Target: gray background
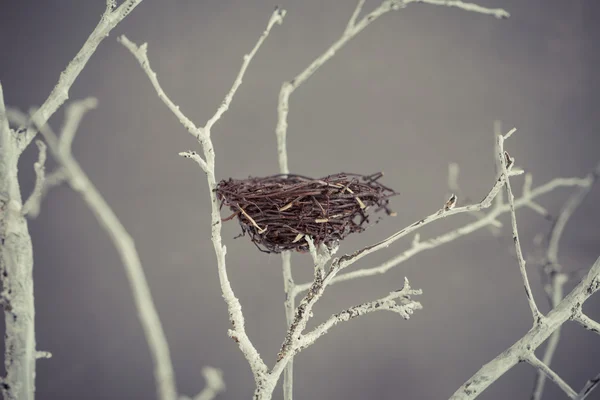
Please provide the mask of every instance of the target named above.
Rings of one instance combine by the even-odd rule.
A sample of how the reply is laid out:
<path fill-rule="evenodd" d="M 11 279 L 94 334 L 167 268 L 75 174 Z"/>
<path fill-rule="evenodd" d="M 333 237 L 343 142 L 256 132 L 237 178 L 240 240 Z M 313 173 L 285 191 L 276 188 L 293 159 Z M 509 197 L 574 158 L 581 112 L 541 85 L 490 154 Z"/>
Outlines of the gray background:
<path fill-rule="evenodd" d="M 590 0 L 553 1 L 481 0 L 481 5 L 506 7 L 513 15 L 508 21 L 452 9 L 418 4 L 385 16 L 364 31 L 292 96 L 288 145 L 291 171 L 313 177 L 343 171 L 367 173 L 384 170 L 386 183 L 402 193 L 391 204 L 399 214 L 344 242 L 340 252 L 349 252 L 383 238 L 440 207 L 447 195 L 447 163 L 460 162 L 462 190 L 477 202 L 494 183 L 492 121 L 498 119 L 520 130 L 506 145 L 518 164 L 534 175 L 534 186 L 558 176 L 583 176 L 598 162 L 600 146 L 598 104 L 598 2 Z M 97 96 L 100 107 L 85 118 L 74 144 L 74 154 L 135 239 L 170 344 L 181 393 L 194 394 L 204 386 L 199 370 L 205 365 L 223 368 L 228 389 L 221 399 L 249 398 L 253 389 L 252 374 L 237 347 L 227 336 L 227 311 L 220 294 L 213 250 L 210 242 L 209 201 L 204 175 L 196 165 L 177 156 L 177 152 L 199 147 L 164 106 L 132 56 L 114 39 L 123 32 L 136 43 L 149 42 L 149 58 L 165 90 L 187 115 L 200 124 L 212 115 L 228 90 L 245 54 L 262 32 L 274 5 L 271 0 L 171 1 L 145 0 L 101 45 L 70 91 L 71 99 Z M 315 322 L 353 304 L 380 297 L 401 286 L 404 275 L 417 288 L 423 288 L 423 308 L 409 322 L 389 313 L 373 314 L 337 327 L 296 358 L 295 392 L 298 399 L 447 399 L 470 375 L 526 332 L 531 321 L 508 230 L 498 239 L 485 230 L 413 258 L 384 276 L 341 284 L 330 288 L 316 309 Z M 153 399 L 154 387 L 150 358 L 122 267 L 110 242 L 80 198 L 66 186 L 54 190 L 43 204 L 41 216 L 30 224 L 34 247 L 37 338 L 41 350 L 52 351 L 54 358 L 38 362 L 37 387 L 38 399 Z M 292 78 L 339 36 L 355 5 L 354 1 L 283 1 L 288 13 L 283 26 L 277 26 L 254 59 L 228 114 L 213 128 L 218 179 L 268 175 L 278 172 L 275 140 L 276 102 L 281 81 Z M 3 1 L 0 14 L 0 73 L 7 104 L 25 109 L 44 101 L 64 68 L 94 28 L 104 8 L 104 1 Z M 246 238 L 233 240 L 240 227 L 231 221 L 223 227 L 232 284 L 245 309 L 248 333 L 267 362 L 272 365 L 285 331 L 280 256 L 259 253 Z M 587 269 L 599 254 L 600 189 L 596 187 L 569 224 L 560 249 L 560 260 L 568 270 Z M 600 370 L 600 338 L 570 323 L 565 328 L 553 366 L 576 389 Z M 531 366 L 518 365 L 481 395 L 482 399 L 528 399 L 535 375 Z M 524 251 L 531 254 L 533 236 L 551 225 L 529 209 L 518 212 Z M 462 214 L 426 228 L 421 233 L 423 240 L 473 220 Z M 31 190 L 35 152 L 30 148 L 20 163 L 25 195 Z M 373 266 L 408 247 L 408 239 L 359 262 L 362 267 Z M 299 283 L 311 277 L 309 255 L 293 255 L 294 272 Z M 534 293 L 544 311 L 548 311 L 536 265 L 528 266 Z M 554 214 L 569 194 L 565 188 L 539 200 Z M 600 296 L 594 297 L 584 308 L 591 317 L 600 320 Z M 565 396 L 549 383 L 545 399 L 561 399 Z M 64 116 L 59 111 L 50 121 L 58 130 Z M 366 11 L 379 4 L 368 0 Z M 514 179 L 518 194 L 522 178 Z"/>

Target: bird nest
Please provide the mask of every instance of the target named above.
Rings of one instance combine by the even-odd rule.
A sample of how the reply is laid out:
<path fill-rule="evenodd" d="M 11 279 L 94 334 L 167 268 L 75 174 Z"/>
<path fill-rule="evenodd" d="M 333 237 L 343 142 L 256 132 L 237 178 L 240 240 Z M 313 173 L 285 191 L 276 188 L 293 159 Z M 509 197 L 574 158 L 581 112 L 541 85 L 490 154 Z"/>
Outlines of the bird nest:
<path fill-rule="evenodd" d="M 308 235 L 313 239 L 315 246 L 322 243 L 330 247 L 352 233 L 364 231 L 369 222 L 368 209 L 374 208 L 375 212 L 383 210 L 389 215 L 396 215 L 388 208 L 389 198 L 397 193 L 377 181 L 384 175 L 380 173 L 367 176 L 348 173 L 340 173 L 316 179 L 291 174 L 239 180 L 230 178 L 219 182 L 215 190 L 222 207 L 226 204 L 234 213 L 222 221 L 227 221 L 237 217 L 242 229 L 241 237 L 247 233 L 253 242 L 262 252 L 277 253 L 287 250 L 308 251 L 308 245 L 304 237 Z"/>

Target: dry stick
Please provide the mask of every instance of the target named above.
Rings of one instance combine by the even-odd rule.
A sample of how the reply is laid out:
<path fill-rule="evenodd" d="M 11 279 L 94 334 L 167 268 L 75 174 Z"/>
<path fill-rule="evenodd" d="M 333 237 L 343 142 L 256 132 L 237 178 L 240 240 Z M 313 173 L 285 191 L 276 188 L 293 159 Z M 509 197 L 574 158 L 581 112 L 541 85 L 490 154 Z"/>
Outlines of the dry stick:
<path fill-rule="evenodd" d="M 513 240 L 515 245 L 517 257 L 527 299 L 535 324 L 541 321 L 543 317 L 535 302 L 529 282 L 526 269 L 526 262 L 524 259 L 520 243 L 517 226 L 514 199 L 509 177 L 507 178 L 505 184 L 510 208 L 511 222 L 513 234 Z M 503 173 L 507 174 L 508 169 L 514 164 L 514 159 L 512 159 L 504 149 L 504 140 L 508 138 L 514 133 L 516 129 L 513 129 L 505 135 L 498 135 L 498 140 L 499 154 L 496 155 L 501 158 L 501 165 Z"/>
<path fill-rule="evenodd" d="M 106 232 L 117 250 L 125 269 L 138 314 L 149 348 L 152 357 L 157 395 L 159 400 L 177 400 L 177 392 L 173 368 L 169 349 L 165 334 L 152 298 L 150 290 L 133 240 L 112 210 L 98 191 L 72 155 L 70 144 L 72 139 L 71 133 L 67 132 L 67 143 L 62 142 L 63 135 L 59 139 L 48 125 L 37 125 L 56 161 L 62 166 L 71 187 L 80 194 L 100 224 Z M 96 102 L 86 100 L 69 106 L 67 116 L 73 120 L 64 124 L 75 131 L 85 112 L 94 107 Z M 24 115 L 12 110 L 11 114 L 22 121 L 28 118 Z M 33 124 L 39 122 L 33 119 Z"/>
<path fill-rule="evenodd" d="M 558 246 L 566 225 L 573 214 L 589 193 L 600 172 L 600 162 L 594 171 L 587 176 L 584 180 L 587 184 L 570 196 L 560 212 L 549 234 L 548 245 L 544 262 L 551 268 L 545 271 L 549 276 L 549 282 L 545 288 L 549 298 L 551 307 L 554 308 L 562 300 L 564 284 L 568 281 L 568 275 L 562 272 L 562 267 L 558 262 Z M 551 336 L 545 349 L 542 361 L 545 365 L 550 366 L 554 354 L 560 339 L 561 328 L 558 328 Z M 531 398 L 531 400 L 541 400 L 546 380 L 546 376 L 542 371 L 538 370 Z M 524 186 L 524 193 L 529 192 L 526 188 L 530 188 L 530 177 L 529 184 Z"/>
<path fill-rule="evenodd" d="M 565 298 L 538 323 L 533 326 L 525 335 L 506 350 L 485 365 L 460 387 L 449 400 L 467 400 L 474 399 L 490 385 L 518 363 L 522 361 L 546 340 L 561 325 L 573 317 L 575 313 L 580 312 L 583 303 L 593 294 L 600 289 L 600 256 L 583 279 Z"/>
<path fill-rule="evenodd" d="M 147 55 L 147 44 L 139 47 L 122 35 L 119 40 L 136 58 L 151 81 L 159 97 L 175 115 L 186 129 L 197 139 L 203 149 L 204 159 L 195 152 L 181 152 L 182 156 L 194 159 L 206 173 L 211 203 L 211 236 L 217 260 L 218 272 L 222 293 L 227 305 L 232 327 L 228 333 L 238 344 L 240 349 L 246 358 L 254 375 L 257 387 L 254 398 L 261 399 L 269 399 L 275 386 L 275 382 L 267 376 L 267 367 L 247 335 L 245 329 L 245 321 L 240 302 L 235 295 L 228 279 L 225 260 L 226 248 L 222 243 L 221 232 L 221 219 L 218 200 L 214 191 L 217 185 L 215 177 L 215 159 L 214 150 L 210 134 L 210 129 L 229 107 L 235 93 L 242 82 L 243 76 L 252 58 L 275 24 L 281 24 L 285 15 L 285 10 L 276 9 L 269 20 L 267 27 L 250 53 L 244 56 L 243 64 L 230 90 L 212 118 L 208 120 L 204 127 L 198 127 L 180 111 L 178 107 L 170 100 L 160 86 L 156 77 L 156 73 L 151 69 Z"/>

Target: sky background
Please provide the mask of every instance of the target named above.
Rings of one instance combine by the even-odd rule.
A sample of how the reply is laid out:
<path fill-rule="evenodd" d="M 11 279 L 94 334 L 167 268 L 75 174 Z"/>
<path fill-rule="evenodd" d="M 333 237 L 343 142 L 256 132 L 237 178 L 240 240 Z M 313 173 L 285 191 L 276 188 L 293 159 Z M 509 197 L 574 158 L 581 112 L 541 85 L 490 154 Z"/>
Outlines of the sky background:
<path fill-rule="evenodd" d="M 461 164 L 460 187 L 472 202 L 482 199 L 494 183 L 493 120 L 519 130 L 505 145 L 520 167 L 533 174 L 534 187 L 557 177 L 585 176 L 600 159 L 599 69 L 600 5 L 594 0 L 481 0 L 480 5 L 503 7 L 513 15 L 508 21 L 444 7 L 416 4 L 382 17 L 355 38 L 291 96 L 288 137 L 290 171 L 316 178 L 341 171 L 365 173 L 385 171 L 383 183 L 402 193 L 390 203 L 398 214 L 343 242 L 340 255 L 371 244 L 438 210 L 447 198 L 447 166 L 451 161 Z M 180 393 L 192 396 L 205 386 L 199 370 L 206 365 L 223 368 L 227 389 L 220 399 L 250 399 L 254 386 L 252 375 L 236 345 L 227 337 L 228 317 L 219 289 L 215 258 L 210 238 L 210 203 L 204 174 L 197 165 L 176 155 L 199 146 L 160 101 L 134 57 L 115 40 L 122 33 L 138 44 L 149 42 L 149 58 L 167 94 L 200 126 L 212 115 L 230 87 L 243 59 L 264 29 L 275 3 L 261 0 L 144 0 L 102 43 L 69 92 L 72 100 L 96 96 L 100 106 L 85 117 L 73 145 L 74 155 L 135 240 L 170 346 Z M 410 259 L 385 275 L 331 286 L 315 309 L 314 325 L 346 307 L 381 297 L 401 286 L 405 276 L 425 293 L 419 298 L 425 308 L 406 321 L 391 313 L 373 313 L 337 327 L 295 359 L 295 393 L 297 399 L 446 399 L 481 366 L 521 337 L 532 323 L 511 243 L 509 215 L 504 215 L 502 237 L 494 237 L 485 229 Z M 76 192 L 65 186 L 53 190 L 43 203 L 41 215 L 30 223 L 35 259 L 36 333 L 39 349 L 52 352 L 54 358 L 37 362 L 37 398 L 42 399 L 154 399 L 155 395 L 151 361 L 122 265 L 108 238 Z M 231 106 L 213 129 L 217 179 L 270 175 L 278 172 L 275 133 L 277 96 L 282 82 L 293 78 L 340 36 L 355 5 L 354 1 L 282 1 L 288 13 L 282 26 L 276 26 L 254 59 Z M 7 105 L 25 110 L 46 100 L 61 73 L 95 27 L 104 9 L 104 1 L 28 1 L 0 3 L 0 76 Z M 266 362 L 272 366 L 285 332 L 280 256 L 260 253 L 247 238 L 233 239 L 240 231 L 236 222 L 228 222 L 223 229 L 230 279 L 245 312 L 248 333 Z M 568 271 L 586 270 L 600 254 L 600 187 L 595 187 L 567 226 L 558 258 Z M 552 366 L 576 390 L 600 371 L 600 338 L 572 323 L 567 323 Z M 478 398 L 490 400 L 529 398 L 535 373 L 529 365 L 518 365 Z M 552 224 L 530 210 L 518 211 L 521 239 L 526 255 L 532 255 L 534 235 L 547 232 Z M 420 230 L 423 241 L 474 220 L 460 214 Z M 409 248 L 411 237 L 357 263 L 356 268 L 373 266 Z M 21 159 L 22 192 L 28 195 L 33 185 L 33 163 L 37 155 L 32 145 Z M 308 254 L 294 254 L 292 261 L 296 282 L 305 282 L 312 273 Z M 548 310 L 537 265 L 527 264 L 534 295 L 543 311 Z M 555 215 L 571 191 L 562 188 L 538 201 Z M 597 294 L 583 308 L 593 319 L 600 320 L 600 299 Z M 545 399 L 563 399 L 565 395 L 548 383 Z M 61 109 L 49 122 L 58 130 L 64 117 Z M 519 195 L 523 178 L 513 178 L 514 189 Z M 379 1 L 367 1 L 366 12 L 377 6 Z"/>

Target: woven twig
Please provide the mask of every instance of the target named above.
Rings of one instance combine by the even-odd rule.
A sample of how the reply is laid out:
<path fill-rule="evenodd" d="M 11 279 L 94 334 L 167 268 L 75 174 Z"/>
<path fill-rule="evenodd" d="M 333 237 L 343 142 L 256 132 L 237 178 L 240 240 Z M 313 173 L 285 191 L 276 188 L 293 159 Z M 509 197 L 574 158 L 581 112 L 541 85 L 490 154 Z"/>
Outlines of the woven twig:
<path fill-rule="evenodd" d="M 234 179 L 222 180 L 217 186 L 216 191 L 221 204 L 229 207 L 234 213 L 222 221 L 237 217 L 242 229 L 242 235 L 248 233 L 251 239 L 261 251 L 279 253 L 285 250 L 308 251 L 308 245 L 303 239 L 305 235 L 311 236 L 315 244 L 323 243 L 329 247 L 344 239 L 348 234 L 363 231 L 369 222 L 368 209 L 375 207 L 375 211 L 383 210 L 389 215 L 396 215 L 388 207 L 389 197 L 396 195 L 395 191 L 377 182 L 384 175 L 380 173 L 367 176 L 348 173 L 339 173 L 319 179 L 290 174 L 240 180 Z"/>

